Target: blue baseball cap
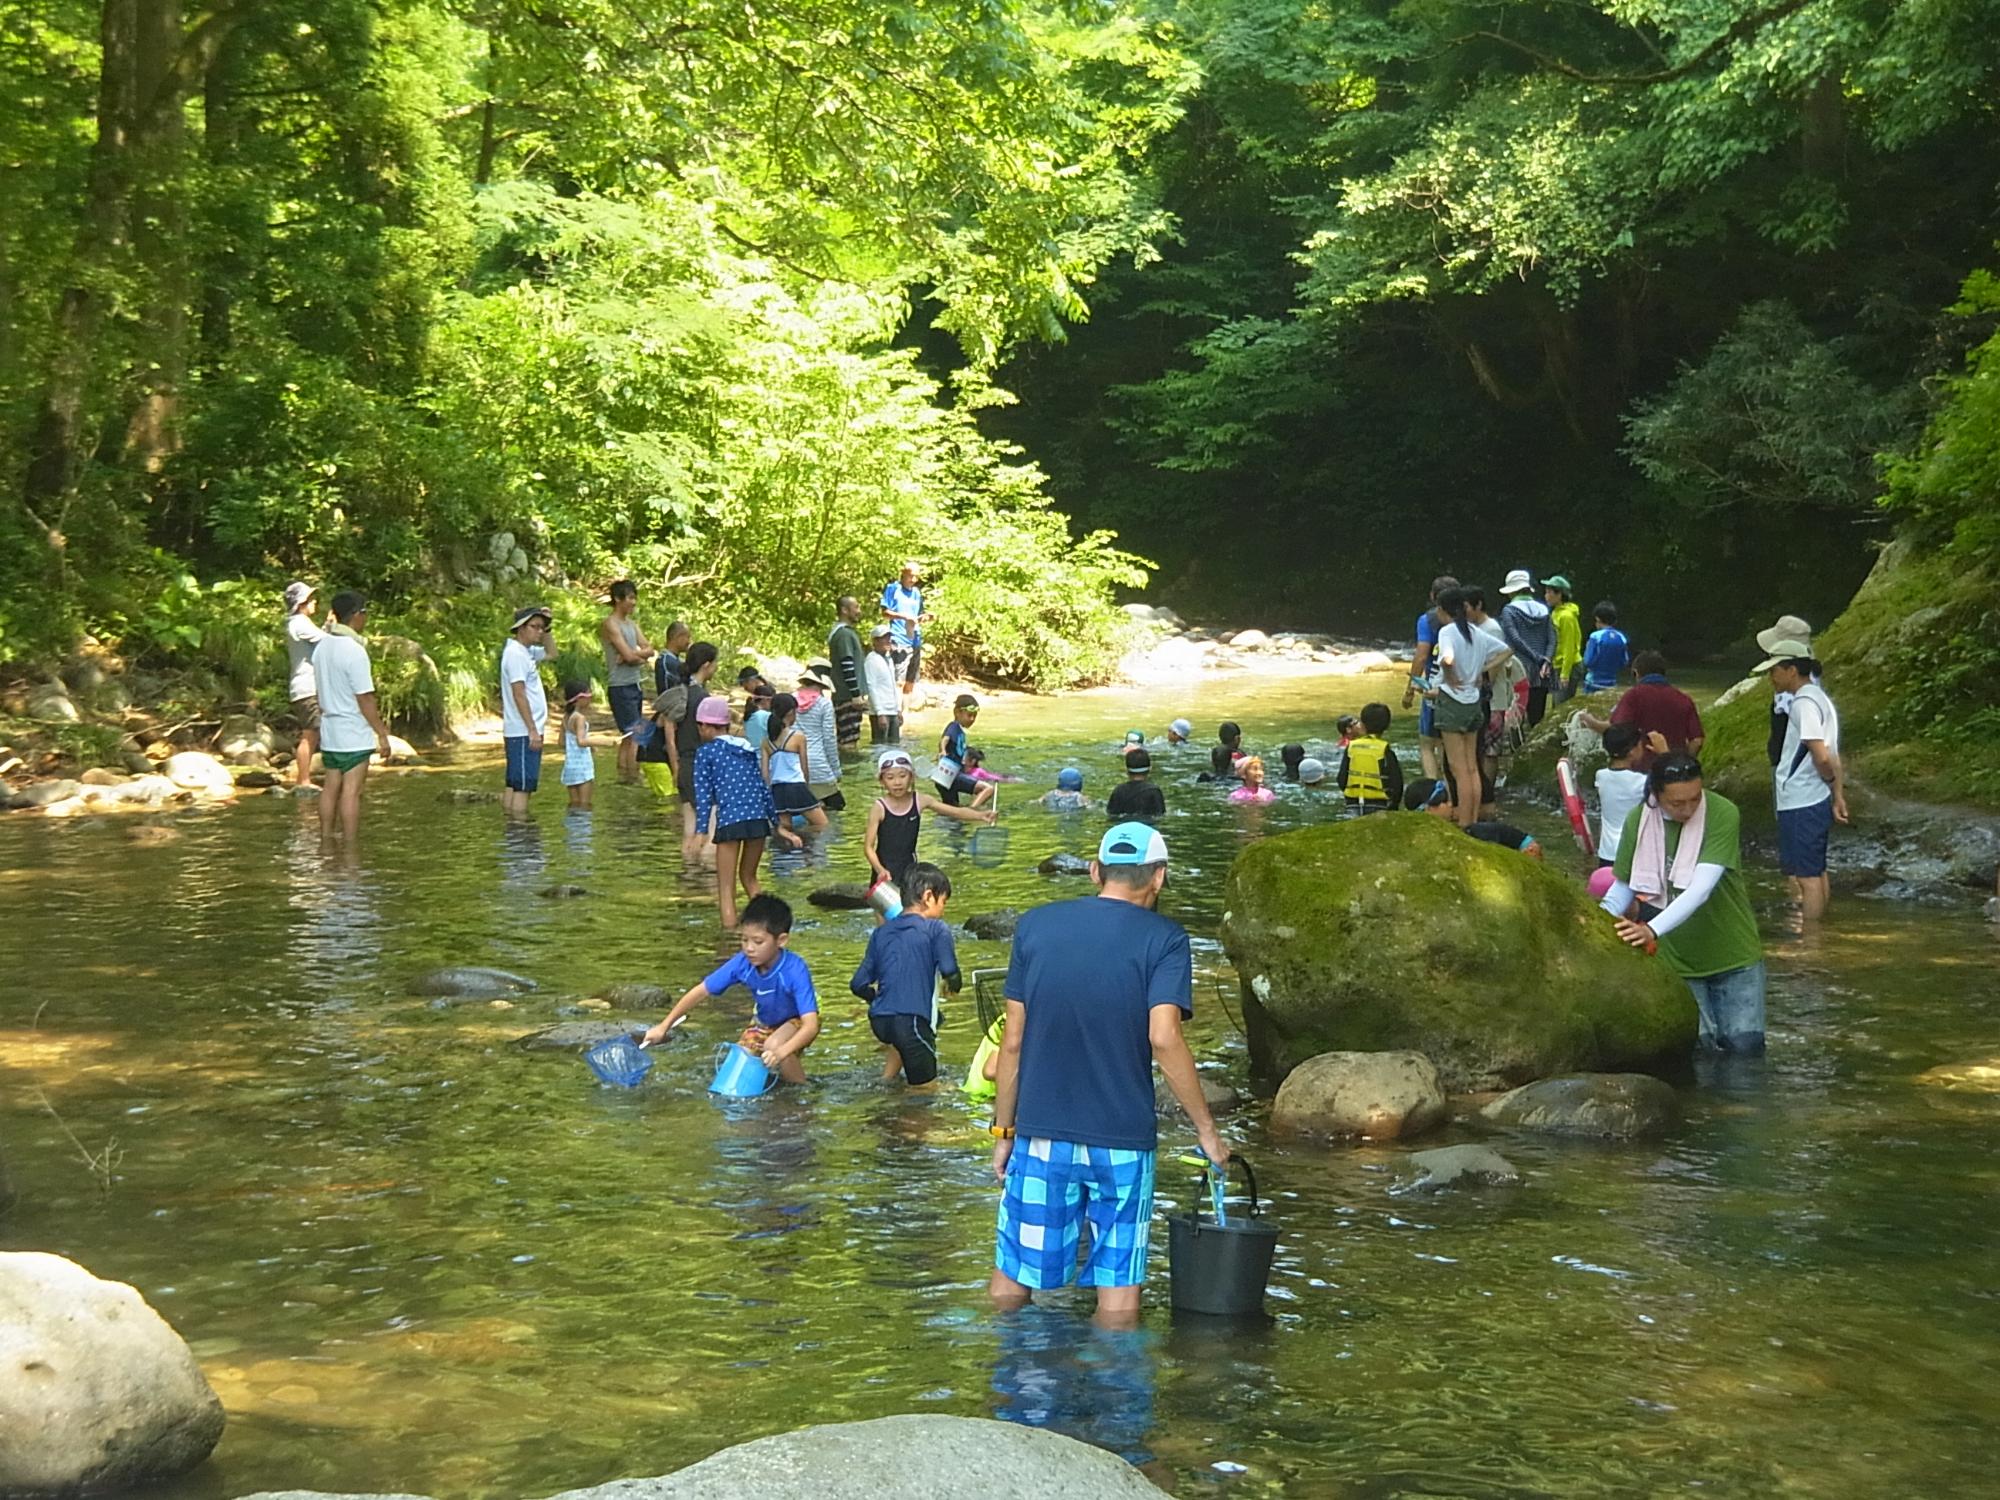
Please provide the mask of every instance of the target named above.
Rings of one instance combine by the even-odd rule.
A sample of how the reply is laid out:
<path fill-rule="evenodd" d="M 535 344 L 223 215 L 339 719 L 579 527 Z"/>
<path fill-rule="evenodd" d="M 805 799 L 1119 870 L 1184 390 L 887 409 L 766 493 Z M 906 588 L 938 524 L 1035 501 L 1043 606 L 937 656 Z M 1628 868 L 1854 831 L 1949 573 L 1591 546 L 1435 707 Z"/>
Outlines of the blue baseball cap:
<path fill-rule="evenodd" d="M 1058 789 L 1065 791 L 1081 791 L 1084 785 L 1083 773 L 1075 767 L 1066 767 L 1060 771 L 1057 780 Z"/>
<path fill-rule="evenodd" d="M 1145 865 L 1166 863 L 1168 856 L 1166 841 L 1156 829 L 1143 822 L 1130 821 L 1115 825 L 1107 831 L 1100 842 L 1098 860 L 1101 865 Z"/>

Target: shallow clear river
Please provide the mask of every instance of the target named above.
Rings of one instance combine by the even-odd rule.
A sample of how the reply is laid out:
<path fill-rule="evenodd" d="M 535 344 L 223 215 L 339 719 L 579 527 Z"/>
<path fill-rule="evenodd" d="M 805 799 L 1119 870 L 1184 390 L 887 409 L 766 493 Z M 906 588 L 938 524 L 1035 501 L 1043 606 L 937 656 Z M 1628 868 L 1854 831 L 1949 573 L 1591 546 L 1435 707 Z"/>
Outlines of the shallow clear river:
<path fill-rule="evenodd" d="M 703 1007 L 640 1091 L 599 1088 L 575 1055 L 522 1053 L 512 1040 L 614 982 L 687 987 L 725 952 L 707 888 L 682 876 L 668 817 L 642 792 L 601 782 L 596 813 L 572 819 L 551 786 L 523 828 L 444 794 L 499 783 L 493 756 L 374 780 L 359 860 L 330 868 L 319 856 L 312 806 L 276 796 L 170 820 L 179 837 L 141 844 L 125 822 L 1 822 L 0 1134 L 24 1201 L 0 1226 L 0 1246 L 55 1250 L 140 1289 L 189 1338 L 231 1416 L 215 1460 L 166 1494 L 227 1497 L 270 1486 L 516 1496 L 676 1468 L 731 1443 L 807 1423 L 911 1412 L 990 1414 L 1051 1426 L 1122 1453 L 1183 1494 L 1856 1496 L 1987 1493 L 2000 1463 L 2000 1095 L 1917 1082 L 1925 1070 L 2000 1054 L 1994 933 L 1972 913 L 1840 900 L 1822 937 L 1784 934 L 1775 876 L 1754 881 L 1774 962 L 1769 1062 L 1702 1080 L 1668 1143 L 1612 1148 L 1521 1139 L 1503 1145 L 1527 1176 L 1520 1190 L 1426 1202 L 1391 1194 L 1401 1151 L 1272 1143 L 1255 1104 L 1225 1127 L 1261 1168 L 1283 1236 L 1264 1329 L 1178 1325 L 1165 1308 L 1165 1229 L 1143 1328 L 1104 1335 L 1067 1296 L 1012 1319 L 984 1307 L 994 1204 L 982 1118 L 953 1089 L 925 1099 L 883 1087 L 862 1011 L 845 993 L 871 918 L 804 905 L 814 884 L 863 876 L 856 811 L 811 858 L 775 867 L 829 1015 L 805 1091 L 722 1107 L 704 1093 L 712 1045 L 742 1024 L 741 992 Z M 927 826 L 923 846 L 958 882 L 953 917 L 1080 892 L 1033 869 L 1052 850 L 1088 851 L 1103 818 L 1051 816 L 1026 805 L 1072 759 L 1106 792 L 1129 724 L 1156 735 L 1184 704 L 1154 689 L 994 705 L 974 738 L 1030 785 L 1003 791 L 999 831 Z M 1174 867 L 1164 907 L 1197 935 L 1197 1057 L 1241 1083 L 1244 1050 L 1217 931 L 1221 877 L 1244 841 L 1333 814 L 1294 786 L 1259 816 L 1193 784 L 1207 741 L 1165 761 Z M 1318 678 L 1202 689 L 1200 727 L 1235 715 L 1259 749 L 1318 730 L 1394 681 Z M 414 999 L 410 979 L 449 963 L 500 965 L 541 981 L 507 1011 Z M 941 1048 L 955 1080 L 975 1041 L 970 999 L 949 1008 Z M 963 941 L 967 966 L 1004 962 L 1002 946 Z M 82 1159 L 114 1146 L 108 1189 Z M 1187 1196 L 1180 1168 L 1162 1169 L 1162 1198 Z M 562 881 L 589 889 L 580 900 L 537 897 Z"/>

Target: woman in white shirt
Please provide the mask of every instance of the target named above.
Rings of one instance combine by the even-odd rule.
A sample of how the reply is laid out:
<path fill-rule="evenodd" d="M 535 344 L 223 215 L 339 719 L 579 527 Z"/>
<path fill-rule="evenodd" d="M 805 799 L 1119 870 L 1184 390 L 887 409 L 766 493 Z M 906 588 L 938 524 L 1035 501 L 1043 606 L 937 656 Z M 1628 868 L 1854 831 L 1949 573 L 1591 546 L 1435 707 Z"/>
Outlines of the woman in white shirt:
<path fill-rule="evenodd" d="M 295 783 L 302 787 L 311 781 L 312 764 L 320 742 L 320 717 L 313 654 L 324 633 L 310 616 L 316 592 L 312 585 L 296 580 L 285 587 L 284 597 L 288 612 L 286 640 L 289 667 L 288 696 L 291 712 L 300 730 L 294 753 Z"/>
<path fill-rule="evenodd" d="M 1413 686 L 1433 702 L 1433 722 L 1441 739 L 1447 776 L 1457 790 L 1453 817 L 1463 829 L 1479 819 L 1480 806 L 1479 734 L 1486 718 L 1481 706 L 1482 678 L 1495 652 L 1492 638 L 1472 625 L 1465 590 L 1451 587 L 1439 595 L 1435 609 L 1439 627 L 1434 659 L 1440 668 L 1433 684 L 1412 678 Z"/>

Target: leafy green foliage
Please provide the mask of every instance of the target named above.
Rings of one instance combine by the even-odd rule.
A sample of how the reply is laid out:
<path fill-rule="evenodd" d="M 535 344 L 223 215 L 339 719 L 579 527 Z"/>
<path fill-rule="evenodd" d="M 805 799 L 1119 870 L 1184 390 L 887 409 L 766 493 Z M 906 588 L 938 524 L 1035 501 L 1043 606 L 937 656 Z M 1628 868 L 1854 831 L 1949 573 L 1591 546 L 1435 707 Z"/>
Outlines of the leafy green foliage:
<path fill-rule="evenodd" d="M 59 653 L 83 629 L 115 637 L 141 660 L 255 677 L 238 599 L 264 599 L 289 574 L 363 586 L 388 621 L 438 596 L 559 592 L 631 573 L 695 617 L 804 640 L 821 631 L 839 593 L 865 589 L 913 547 L 960 584 L 952 651 L 965 665 L 1053 683 L 1103 670 L 1114 645 L 1109 592 L 1144 575 L 1101 534 L 1074 542 L 1031 467 L 973 425 L 996 359 L 1021 338 L 1059 339 L 1106 260 L 1144 257 L 1167 224 L 1137 164 L 1196 76 L 1162 28 L 1124 4 L 949 0 L 872 7 L 847 0 L 478 6 L 443 0 L 286 0 L 188 15 L 165 78 L 146 49 L 98 49 L 96 7 L 34 0 L 0 22 L 0 155 L 27 211 L 0 220 L 0 444 L 10 470 L 0 515 L 0 595 L 38 595 L 35 612 L 9 608 L 0 653 Z M 438 720 L 492 675 L 451 641 L 431 665 L 407 657 L 383 690 L 409 722 Z M 897 339 L 919 297 L 965 363 L 949 393 Z M 1014 550 L 979 606 L 1012 613 L 978 619 L 969 572 L 997 538 Z"/>

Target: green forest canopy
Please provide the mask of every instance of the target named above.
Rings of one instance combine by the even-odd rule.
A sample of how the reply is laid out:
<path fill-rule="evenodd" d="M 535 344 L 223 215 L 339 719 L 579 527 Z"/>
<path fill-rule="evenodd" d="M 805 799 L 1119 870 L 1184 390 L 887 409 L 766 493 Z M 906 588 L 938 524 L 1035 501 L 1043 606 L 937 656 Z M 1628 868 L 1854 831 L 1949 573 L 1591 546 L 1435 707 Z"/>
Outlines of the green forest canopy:
<path fill-rule="evenodd" d="M 1255 623 L 1400 628 L 1424 579 L 1445 565 L 1482 577 L 1522 562 L 1619 598 L 1649 639 L 1713 646 L 1780 608 L 1830 618 L 1894 520 L 1987 555 L 1997 506 L 1979 464 L 1995 358 L 1948 382 L 1992 333 L 2000 8 L 1996 0 L 1607 0 L 1568 4 L 1341 0 L 922 0 L 918 3 L 384 0 L 0 0 L 0 658 L 48 659 L 88 630 L 165 661 L 242 662 L 216 644 L 268 626 L 268 586 L 292 573 L 368 587 L 425 641 L 472 623 L 489 640 L 505 594 L 638 576 L 695 614 L 784 645 L 815 637 L 839 592 L 875 584 L 905 551 L 937 571 L 940 644 L 961 664 L 1051 685 L 1102 673 L 1114 648 L 1112 598 L 1158 558 L 1168 599 Z"/>

